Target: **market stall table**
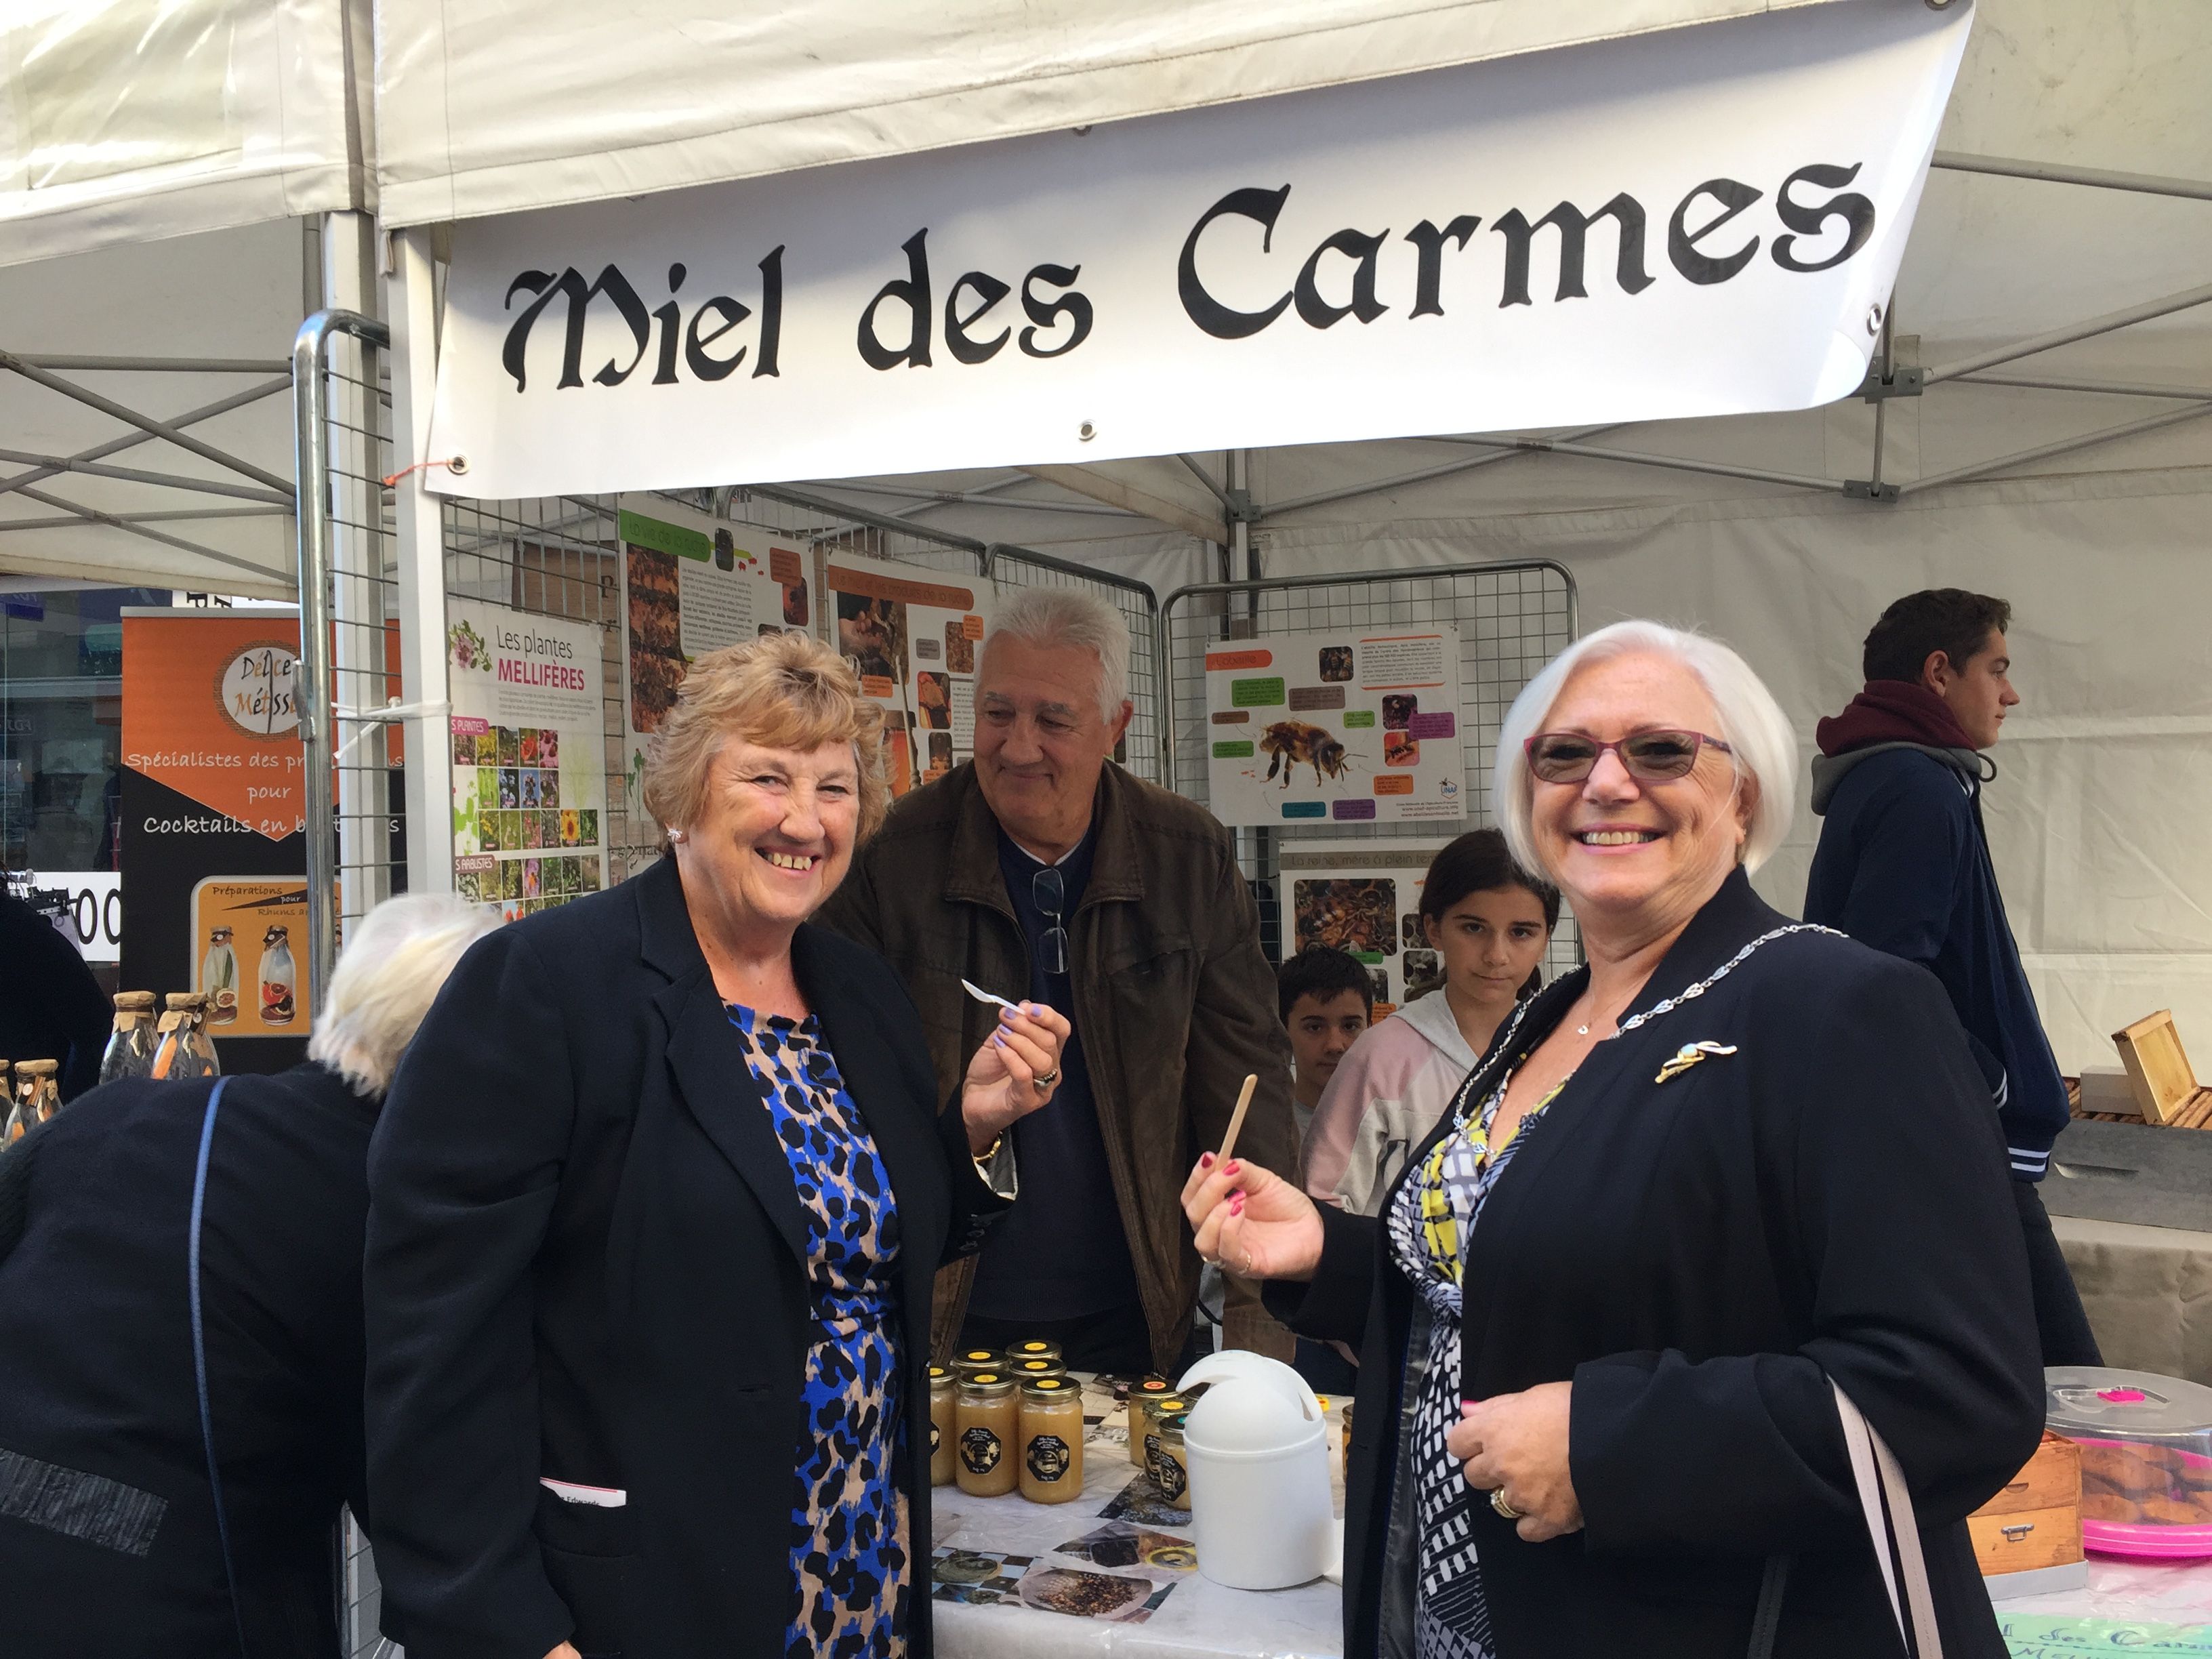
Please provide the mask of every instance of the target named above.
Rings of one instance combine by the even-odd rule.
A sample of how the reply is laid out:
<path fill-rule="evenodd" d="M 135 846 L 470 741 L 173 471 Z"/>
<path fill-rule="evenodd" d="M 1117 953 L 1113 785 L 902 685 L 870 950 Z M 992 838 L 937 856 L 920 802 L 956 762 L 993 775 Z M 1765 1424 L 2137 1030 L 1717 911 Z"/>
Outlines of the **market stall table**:
<path fill-rule="evenodd" d="M 1087 1413 L 1104 1419 L 1088 1426 L 1082 1498 L 1054 1506 L 1030 1503 L 1016 1496 L 975 1498 L 948 1485 L 933 1492 L 934 1642 L 940 1659 L 1051 1659 L 1062 1655 L 1143 1656 L 1145 1659 L 1204 1655 L 1268 1656 L 1268 1659 L 1337 1659 L 1343 1652 L 1340 1589 L 1328 1579 L 1271 1593 L 1236 1590 L 1214 1583 L 1196 1571 L 1146 1565 L 1107 1565 L 1063 1548 L 1114 1524 L 1103 1512 L 1140 1474 L 1130 1462 L 1120 1413 L 1107 1398 L 1086 1395 Z M 1039 1585 L 1076 1582 L 1041 1577 L 1055 1571 L 1145 1580 L 1152 1585 L 1109 1620 L 1041 1610 Z M 1188 1540 L 1192 1528 L 1132 1516 L 1122 1526 Z M 1341 1442 L 1336 1408 L 1329 1410 L 1332 1449 Z M 994 1571 L 986 1557 L 1029 1558 Z M 1340 1466 L 1334 1486 L 1337 1513 L 1342 1515 Z M 1030 1596 L 1024 1601 L 1019 1585 L 1034 1578 Z M 938 1554 L 947 1550 L 968 1559 L 947 1561 Z"/>

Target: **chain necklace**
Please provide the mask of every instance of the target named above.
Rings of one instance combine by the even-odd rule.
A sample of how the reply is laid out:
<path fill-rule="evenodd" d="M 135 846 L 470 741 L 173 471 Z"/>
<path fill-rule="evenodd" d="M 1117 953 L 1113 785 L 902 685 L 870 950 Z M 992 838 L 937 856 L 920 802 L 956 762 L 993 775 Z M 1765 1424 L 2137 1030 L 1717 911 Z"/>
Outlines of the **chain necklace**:
<path fill-rule="evenodd" d="M 1702 996 L 1764 945 L 1784 936 L 1802 933 L 1816 933 L 1843 938 L 1847 936 L 1832 928 L 1815 924 L 1797 923 L 1774 929 L 1750 941 L 1731 958 L 1707 976 L 1620 1024 L 1607 1040 L 1612 1040 Z M 1590 1027 L 1586 1024 L 1577 1028 L 1577 1035 L 1588 1036 Z"/>

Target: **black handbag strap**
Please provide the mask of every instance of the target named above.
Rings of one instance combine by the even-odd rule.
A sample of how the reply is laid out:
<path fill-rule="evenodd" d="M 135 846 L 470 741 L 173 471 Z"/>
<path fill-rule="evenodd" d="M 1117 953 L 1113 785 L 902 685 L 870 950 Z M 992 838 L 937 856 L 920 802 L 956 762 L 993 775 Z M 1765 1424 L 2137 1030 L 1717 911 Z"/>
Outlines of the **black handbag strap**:
<path fill-rule="evenodd" d="M 1767 1557 L 1761 1581 L 1747 1652 L 1747 1659 L 1771 1659 L 1782 1607 L 1792 1557 L 1778 1553 Z"/>
<path fill-rule="evenodd" d="M 246 1653 L 242 1611 L 230 1541 L 212 1423 L 201 1291 L 201 1248 L 205 1195 L 211 1146 L 219 1106 L 228 1079 L 218 1079 L 210 1092 L 200 1135 L 191 1199 L 188 1250 L 190 1321 L 198 1404 L 212 1503 L 241 1658 Z"/>

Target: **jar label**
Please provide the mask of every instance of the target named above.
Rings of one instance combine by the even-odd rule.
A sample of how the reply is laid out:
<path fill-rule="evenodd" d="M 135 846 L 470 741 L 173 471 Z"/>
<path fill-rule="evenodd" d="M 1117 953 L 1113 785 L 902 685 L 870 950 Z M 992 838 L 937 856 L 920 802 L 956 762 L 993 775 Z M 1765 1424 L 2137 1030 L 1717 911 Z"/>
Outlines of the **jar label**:
<path fill-rule="evenodd" d="M 1070 1449 L 1066 1441 L 1055 1435 L 1040 1434 L 1031 1437 L 1027 1449 L 1026 1460 L 1029 1473 L 1040 1482 L 1056 1482 L 1068 1474 L 1071 1465 Z"/>
<path fill-rule="evenodd" d="M 1164 1500 L 1179 1504 L 1187 1486 L 1187 1479 L 1182 1464 L 1160 1447 L 1156 1436 L 1147 1438 L 1147 1462 L 1155 1484 Z"/>
<path fill-rule="evenodd" d="M 933 1419 L 930 1425 L 930 1453 L 933 1459 L 939 1449 L 941 1440 L 941 1432 L 939 1425 Z"/>
<path fill-rule="evenodd" d="M 1002 1450 L 1000 1438 L 988 1428 L 977 1426 L 967 1430 L 960 1436 L 960 1455 L 963 1464 L 970 1473 L 980 1475 L 989 1473 L 1001 1461 Z"/>

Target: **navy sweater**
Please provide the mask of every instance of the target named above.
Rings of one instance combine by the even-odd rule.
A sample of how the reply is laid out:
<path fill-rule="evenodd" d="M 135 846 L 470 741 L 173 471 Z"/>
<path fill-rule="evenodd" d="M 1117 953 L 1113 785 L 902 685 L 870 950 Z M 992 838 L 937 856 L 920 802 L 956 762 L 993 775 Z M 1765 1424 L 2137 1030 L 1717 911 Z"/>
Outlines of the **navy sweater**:
<path fill-rule="evenodd" d="M 1996 1101 L 2014 1178 L 2037 1182 L 2045 1174 L 2051 1146 L 2069 1120 L 2069 1098 L 2022 968 L 1989 854 L 1978 801 L 1980 778 L 1973 751 L 1902 744 L 1881 744 L 1814 761 L 1814 810 L 1826 819 L 1809 874 L 1804 919 L 1835 927 L 1879 950 L 1924 964 L 1937 976 L 1950 997 Z"/>

